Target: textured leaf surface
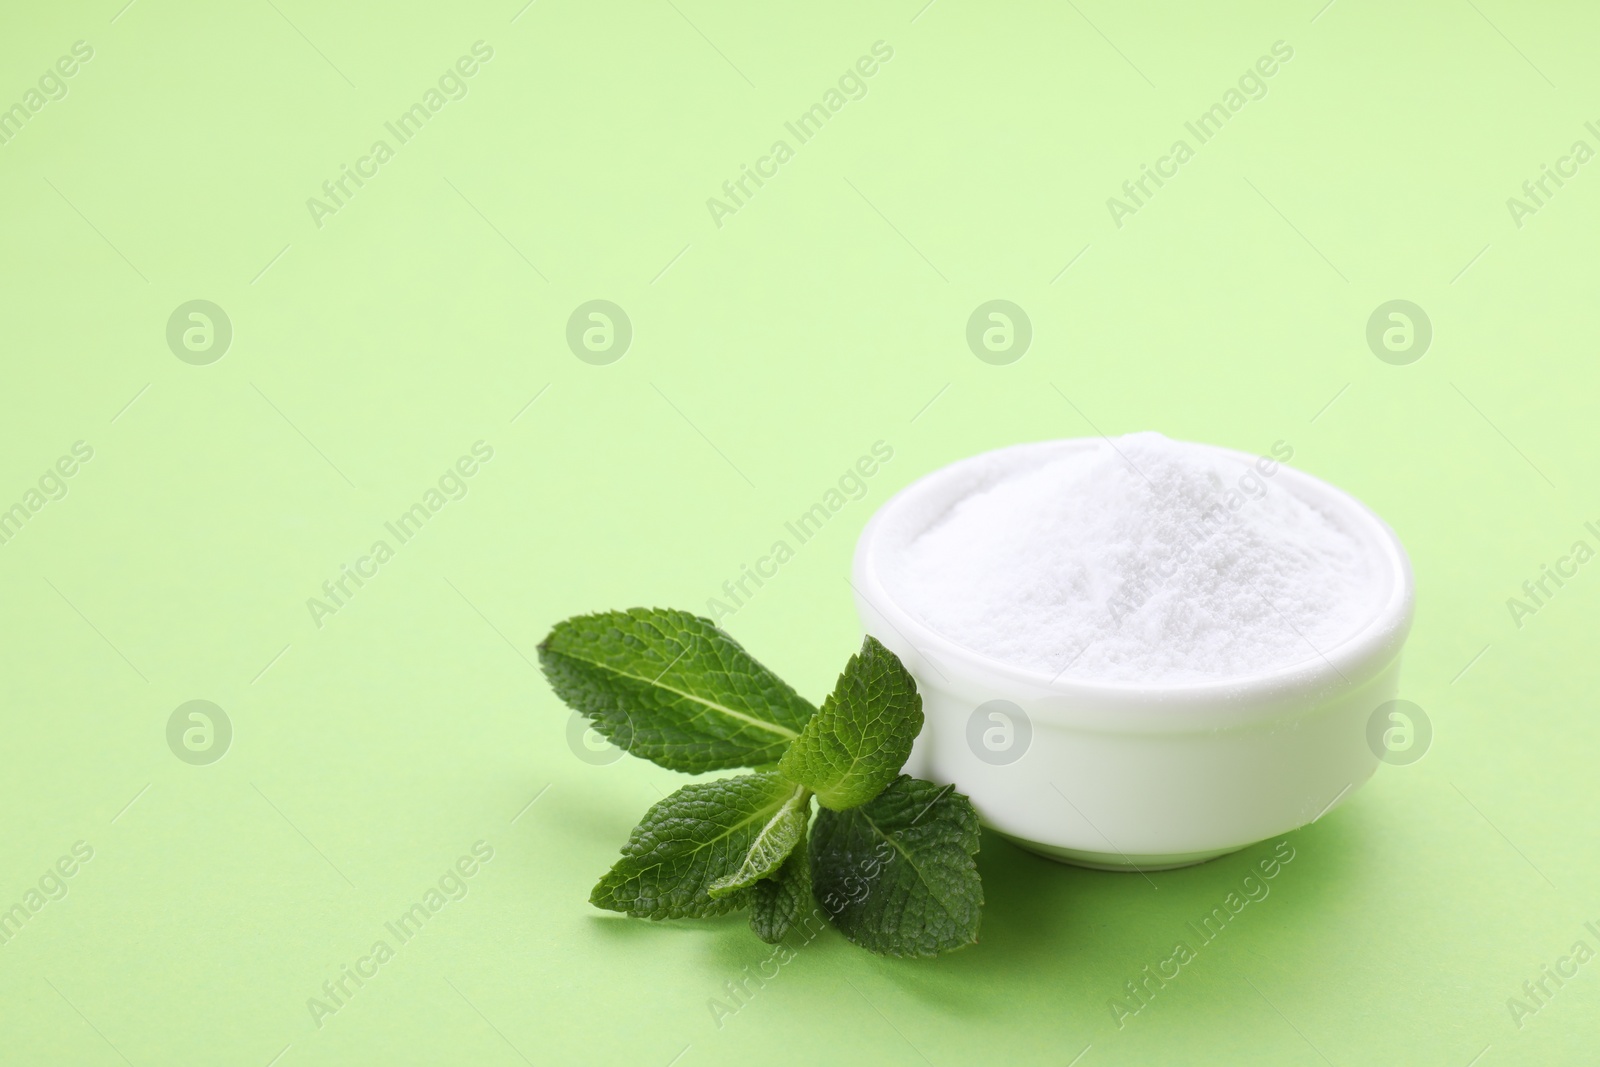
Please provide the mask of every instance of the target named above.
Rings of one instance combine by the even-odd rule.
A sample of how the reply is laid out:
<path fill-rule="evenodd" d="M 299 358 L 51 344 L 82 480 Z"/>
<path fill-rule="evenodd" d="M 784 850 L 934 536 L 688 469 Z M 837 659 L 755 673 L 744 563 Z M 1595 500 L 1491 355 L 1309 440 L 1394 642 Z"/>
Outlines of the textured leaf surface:
<path fill-rule="evenodd" d="M 979 821 L 969 799 L 949 788 L 901 775 L 871 803 L 843 812 L 821 810 L 811 834 L 810 853 L 814 894 L 840 931 L 852 942 L 881 955 L 931 957 L 976 942 L 983 900 L 981 883 L 973 858 L 979 849 Z"/>
<path fill-rule="evenodd" d="M 776 944 L 813 908 L 810 860 L 802 829 L 802 837 L 774 875 L 757 882 L 752 888 L 750 923 L 752 929 L 765 943 Z"/>
<path fill-rule="evenodd" d="M 750 891 L 742 889 L 714 898 L 709 894 L 710 885 L 740 870 L 757 837 L 794 794 L 795 784 L 769 772 L 687 785 L 652 807 L 631 834 L 620 859 L 592 890 L 590 901 L 598 907 L 652 919 L 703 917 L 720 914 L 750 902 Z"/>
<path fill-rule="evenodd" d="M 790 783 L 792 791 L 753 840 L 737 870 L 711 884 L 709 891 L 713 898 L 751 886 L 775 872 L 803 839 L 810 814 L 810 792 L 803 786 Z"/>
<path fill-rule="evenodd" d="M 879 794 L 898 775 L 923 724 L 921 702 L 913 678 L 894 654 L 869 635 L 858 653 L 850 658 L 834 689 L 780 761 L 779 771 L 814 790 L 822 806 L 842 811 L 864 804 Z"/>
<path fill-rule="evenodd" d="M 668 768 L 693 773 L 777 762 L 816 710 L 709 620 L 673 609 L 637 609 L 575 617 L 558 624 L 538 647 L 542 669 L 559 698 L 591 719 L 594 728 L 617 747 Z"/>

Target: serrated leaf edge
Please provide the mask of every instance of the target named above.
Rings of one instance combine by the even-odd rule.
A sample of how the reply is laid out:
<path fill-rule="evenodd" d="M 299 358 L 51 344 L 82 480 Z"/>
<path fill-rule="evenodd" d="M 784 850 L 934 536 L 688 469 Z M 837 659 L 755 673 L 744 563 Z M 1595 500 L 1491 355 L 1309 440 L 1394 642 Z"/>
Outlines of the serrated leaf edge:
<path fill-rule="evenodd" d="M 673 664 L 653 679 L 618 669 L 610 664 L 576 655 L 566 650 L 548 649 L 548 638 L 536 649 L 541 653 L 568 659 L 616 676 L 670 692 L 689 701 L 755 727 L 766 730 L 790 742 L 798 737 L 799 733 L 777 724 L 759 719 L 721 704 L 662 683 L 660 679 Z M 594 718 L 585 711 L 585 718 Z"/>
<path fill-rule="evenodd" d="M 738 870 L 708 885 L 707 893 L 714 900 L 736 890 L 750 887 L 759 881 L 774 874 L 793 850 L 791 846 L 791 851 L 780 858 L 778 863 L 764 873 L 750 875 L 745 872 L 749 861 L 749 850 Z M 752 842 L 752 847 L 762 839 L 785 815 L 792 808 L 805 808 L 808 818 L 811 791 L 802 784 L 790 782 L 795 786 L 789 795 L 779 806 Z"/>
<path fill-rule="evenodd" d="M 630 858 L 626 850 L 633 843 L 635 834 L 645 825 L 645 821 L 656 808 L 669 801 L 680 792 L 697 784 L 714 784 L 718 782 L 726 782 L 755 775 L 739 775 L 724 779 L 718 779 L 711 783 L 692 783 L 688 786 L 684 786 L 648 809 L 644 818 L 630 831 L 628 840 L 624 845 L 622 854 L 596 884 L 590 895 L 590 903 L 603 910 L 617 911 L 633 917 L 655 918 L 647 912 L 637 911 L 628 907 L 611 907 L 594 900 L 601 889 L 614 890 L 614 886 L 606 885 L 612 876 L 618 874 L 618 868 Z M 696 840 L 694 852 L 699 852 L 734 834 L 754 821 L 759 815 L 752 816 L 722 828 L 720 833 L 708 838 Z M 655 871 L 665 866 L 665 861 L 660 861 L 641 867 L 624 879 L 642 879 L 646 873 Z M 708 886 L 707 899 L 720 902 L 738 890 L 727 892 L 717 896 L 711 896 Z M 787 802 L 779 804 L 779 813 Z"/>
<path fill-rule="evenodd" d="M 866 812 L 856 808 L 848 813 L 862 818 L 877 836 L 891 845 L 897 853 L 904 857 L 924 888 L 929 890 L 930 898 L 936 901 L 947 916 L 953 920 L 957 918 L 937 895 L 931 892 L 931 887 L 920 866 L 913 861 L 909 852 L 901 846 L 893 836 L 885 832 Z M 872 946 L 856 941 L 849 932 L 832 920 L 834 917 L 830 914 L 830 922 L 848 941 L 876 955 L 898 958 L 923 955 L 919 953 L 904 953 L 886 952 Z M 956 791 L 953 784 L 948 784 L 941 791 L 927 806 L 924 811 L 931 807 L 940 800 L 953 793 L 970 803 L 970 798 Z M 936 956 L 946 954 L 977 943 L 977 934 L 970 939 L 945 949 L 936 950 L 932 955 Z M 968 850 L 963 842 L 961 847 L 975 867 L 975 859 L 978 849 Z M 980 915 L 983 906 L 981 877 L 978 885 L 980 895 L 977 905 Z M 813 871 L 813 879 L 817 872 Z"/>

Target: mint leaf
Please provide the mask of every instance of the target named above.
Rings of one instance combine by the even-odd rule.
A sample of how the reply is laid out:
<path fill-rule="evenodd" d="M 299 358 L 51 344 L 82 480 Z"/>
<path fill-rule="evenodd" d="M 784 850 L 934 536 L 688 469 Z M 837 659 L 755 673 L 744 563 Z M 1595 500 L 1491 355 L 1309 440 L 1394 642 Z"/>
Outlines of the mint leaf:
<path fill-rule="evenodd" d="M 687 785 L 650 808 L 622 850 L 622 857 L 594 888 L 589 901 L 597 907 L 652 919 L 703 917 L 721 914 L 749 902 L 749 891 L 738 890 L 713 898 L 709 891 L 712 884 L 741 870 L 755 842 L 775 816 L 791 801 L 797 786 L 777 774 L 768 772 Z"/>
<path fill-rule="evenodd" d="M 756 882 L 752 890 L 750 927 L 767 944 L 777 944 L 813 905 L 809 855 L 804 840 L 805 830 L 802 826 L 801 838 L 774 875 Z"/>
<path fill-rule="evenodd" d="M 815 895 L 847 940 L 882 955 L 929 957 L 976 942 L 982 903 L 982 886 L 973 859 L 979 848 L 979 821 L 969 799 L 950 788 L 900 775 L 876 800 L 846 812 L 820 811 L 809 844 Z"/>
<path fill-rule="evenodd" d="M 749 887 L 775 872 L 803 838 L 810 816 L 810 792 L 803 786 L 789 783 L 793 790 L 761 829 L 749 846 L 738 869 L 709 885 L 709 896 L 716 898 Z"/>
<path fill-rule="evenodd" d="M 898 775 L 924 722 L 914 680 L 896 656 L 869 634 L 857 654 L 850 658 L 834 689 L 785 754 L 779 765 L 779 772 L 813 790 L 824 807 L 842 811 L 870 802 Z"/>
<path fill-rule="evenodd" d="M 678 610 L 637 608 L 577 617 L 558 623 L 537 649 L 543 671 L 559 698 L 591 719 L 595 729 L 617 746 L 669 769 L 693 773 L 774 763 L 814 713 L 814 708 L 708 620 Z"/>

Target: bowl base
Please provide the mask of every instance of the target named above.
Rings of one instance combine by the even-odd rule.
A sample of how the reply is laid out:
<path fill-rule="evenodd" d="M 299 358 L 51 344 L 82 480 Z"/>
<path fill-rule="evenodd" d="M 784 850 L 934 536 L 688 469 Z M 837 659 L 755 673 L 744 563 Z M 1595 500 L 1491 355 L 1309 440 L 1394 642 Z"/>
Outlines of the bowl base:
<path fill-rule="evenodd" d="M 1235 846 L 1214 850 L 1175 854 L 1128 855 L 1116 852 L 1107 853 L 1065 848 L 1026 840 L 1009 834 L 999 834 L 1023 849 L 1052 860 L 1089 869 L 1135 873 L 1162 871 L 1191 866 L 1238 851 L 1245 846 Z"/>

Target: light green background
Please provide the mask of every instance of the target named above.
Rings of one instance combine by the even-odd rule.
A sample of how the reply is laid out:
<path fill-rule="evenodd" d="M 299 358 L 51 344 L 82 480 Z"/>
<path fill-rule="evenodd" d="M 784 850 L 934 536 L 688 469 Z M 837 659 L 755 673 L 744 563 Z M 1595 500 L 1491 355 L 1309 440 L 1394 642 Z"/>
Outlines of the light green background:
<path fill-rule="evenodd" d="M 78 439 L 95 455 L 1 550 L 3 742 L 0 907 L 11 904 L 80 839 L 95 855 L 0 951 L 0 1061 L 19 1064 L 633 1063 L 1142 1064 L 1590 1063 L 1600 1035 L 1600 962 L 1590 963 L 1519 1029 L 1505 1002 L 1600 920 L 1594 632 L 1600 565 L 1590 564 L 1519 630 L 1505 602 L 1597 520 L 1593 272 L 1600 166 L 1588 165 L 1518 229 L 1505 202 L 1600 119 L 1595 11 L 1580 4 L 1302 2 L 1136 11 L 1111 3 L 719 5 L 706 0 L 348 5 L 97 0 L 7 10 L 0 38 L 0 106 L 17 100 L 80 38 L 95 55 L 0 152 L 5 383 L 0 506 L 10 506 Z M 706 1003 L 769 953 L 739 921 L 652 925 L 597 913 L 585 899 L 640 812 L 680 779 L 632 758 L 595 767 L 568 749 L 566 714 L 529 661 L 551 623 L 572 613 L 645 603 L 699 609 L 880 438 L 895 458 L 725 626 L 810 697 L 823 695 L 859 635 L 845 578 L 855 533 L 890 492 L 947 461 L 1019 441 L 1144 429 L 1259 452 L 1288 440 L 1297 465 L 1357 494 L 1393 524 L 1413 555 L 1419 602 L 1401 693 L 1427 710 L 1437 736 L 1421 763 L 1388 769 L 1327 819 L 1288 836 L 1297 858 L 1195 963 L 1119 1031 L 1107 1000 L 1227 894 L 1270 845 L 1151 879 L 1055 866 L 987 836 L 980 859 L 987 897 L 981 944 L 938 962 L 883 961 L 823 934 L 719 1029 Z M 1295 57 L 1120 230 L 1105 203 L 1279 39 Z M 305 603 L 481 438 L 495 457 L 320 630 Z M 315 1027 L 306 1003 L 479 839 L 495 858 L 336 1014 Z M 720 230 L 704 204 L 881 39 L 894 58 Z M 480 39 L 494 58 L 320 230 L 305 204 Z M 625 307 L 636 335 L 619 363 L 591 367 L 565 346 L 568 314 L 595 297 Z M 1035 340 L 1019 363 L 992 367 L 966 348 L 967 315 L 995 297 L 1027 309 Z M 1372 309 L 1397 297 L 1425 308 L 1436 336 L 1419 363 L 1380 363 L 1363 340 Z M 191 767 L 167 749 L 167 717 L 188 699 L 216 701 L 235 727 L 224 759 Z M 167 317 L 193 298 L 224 307 L 235 337 L 219 363 L 191 367 L 166 347 Z"/>

